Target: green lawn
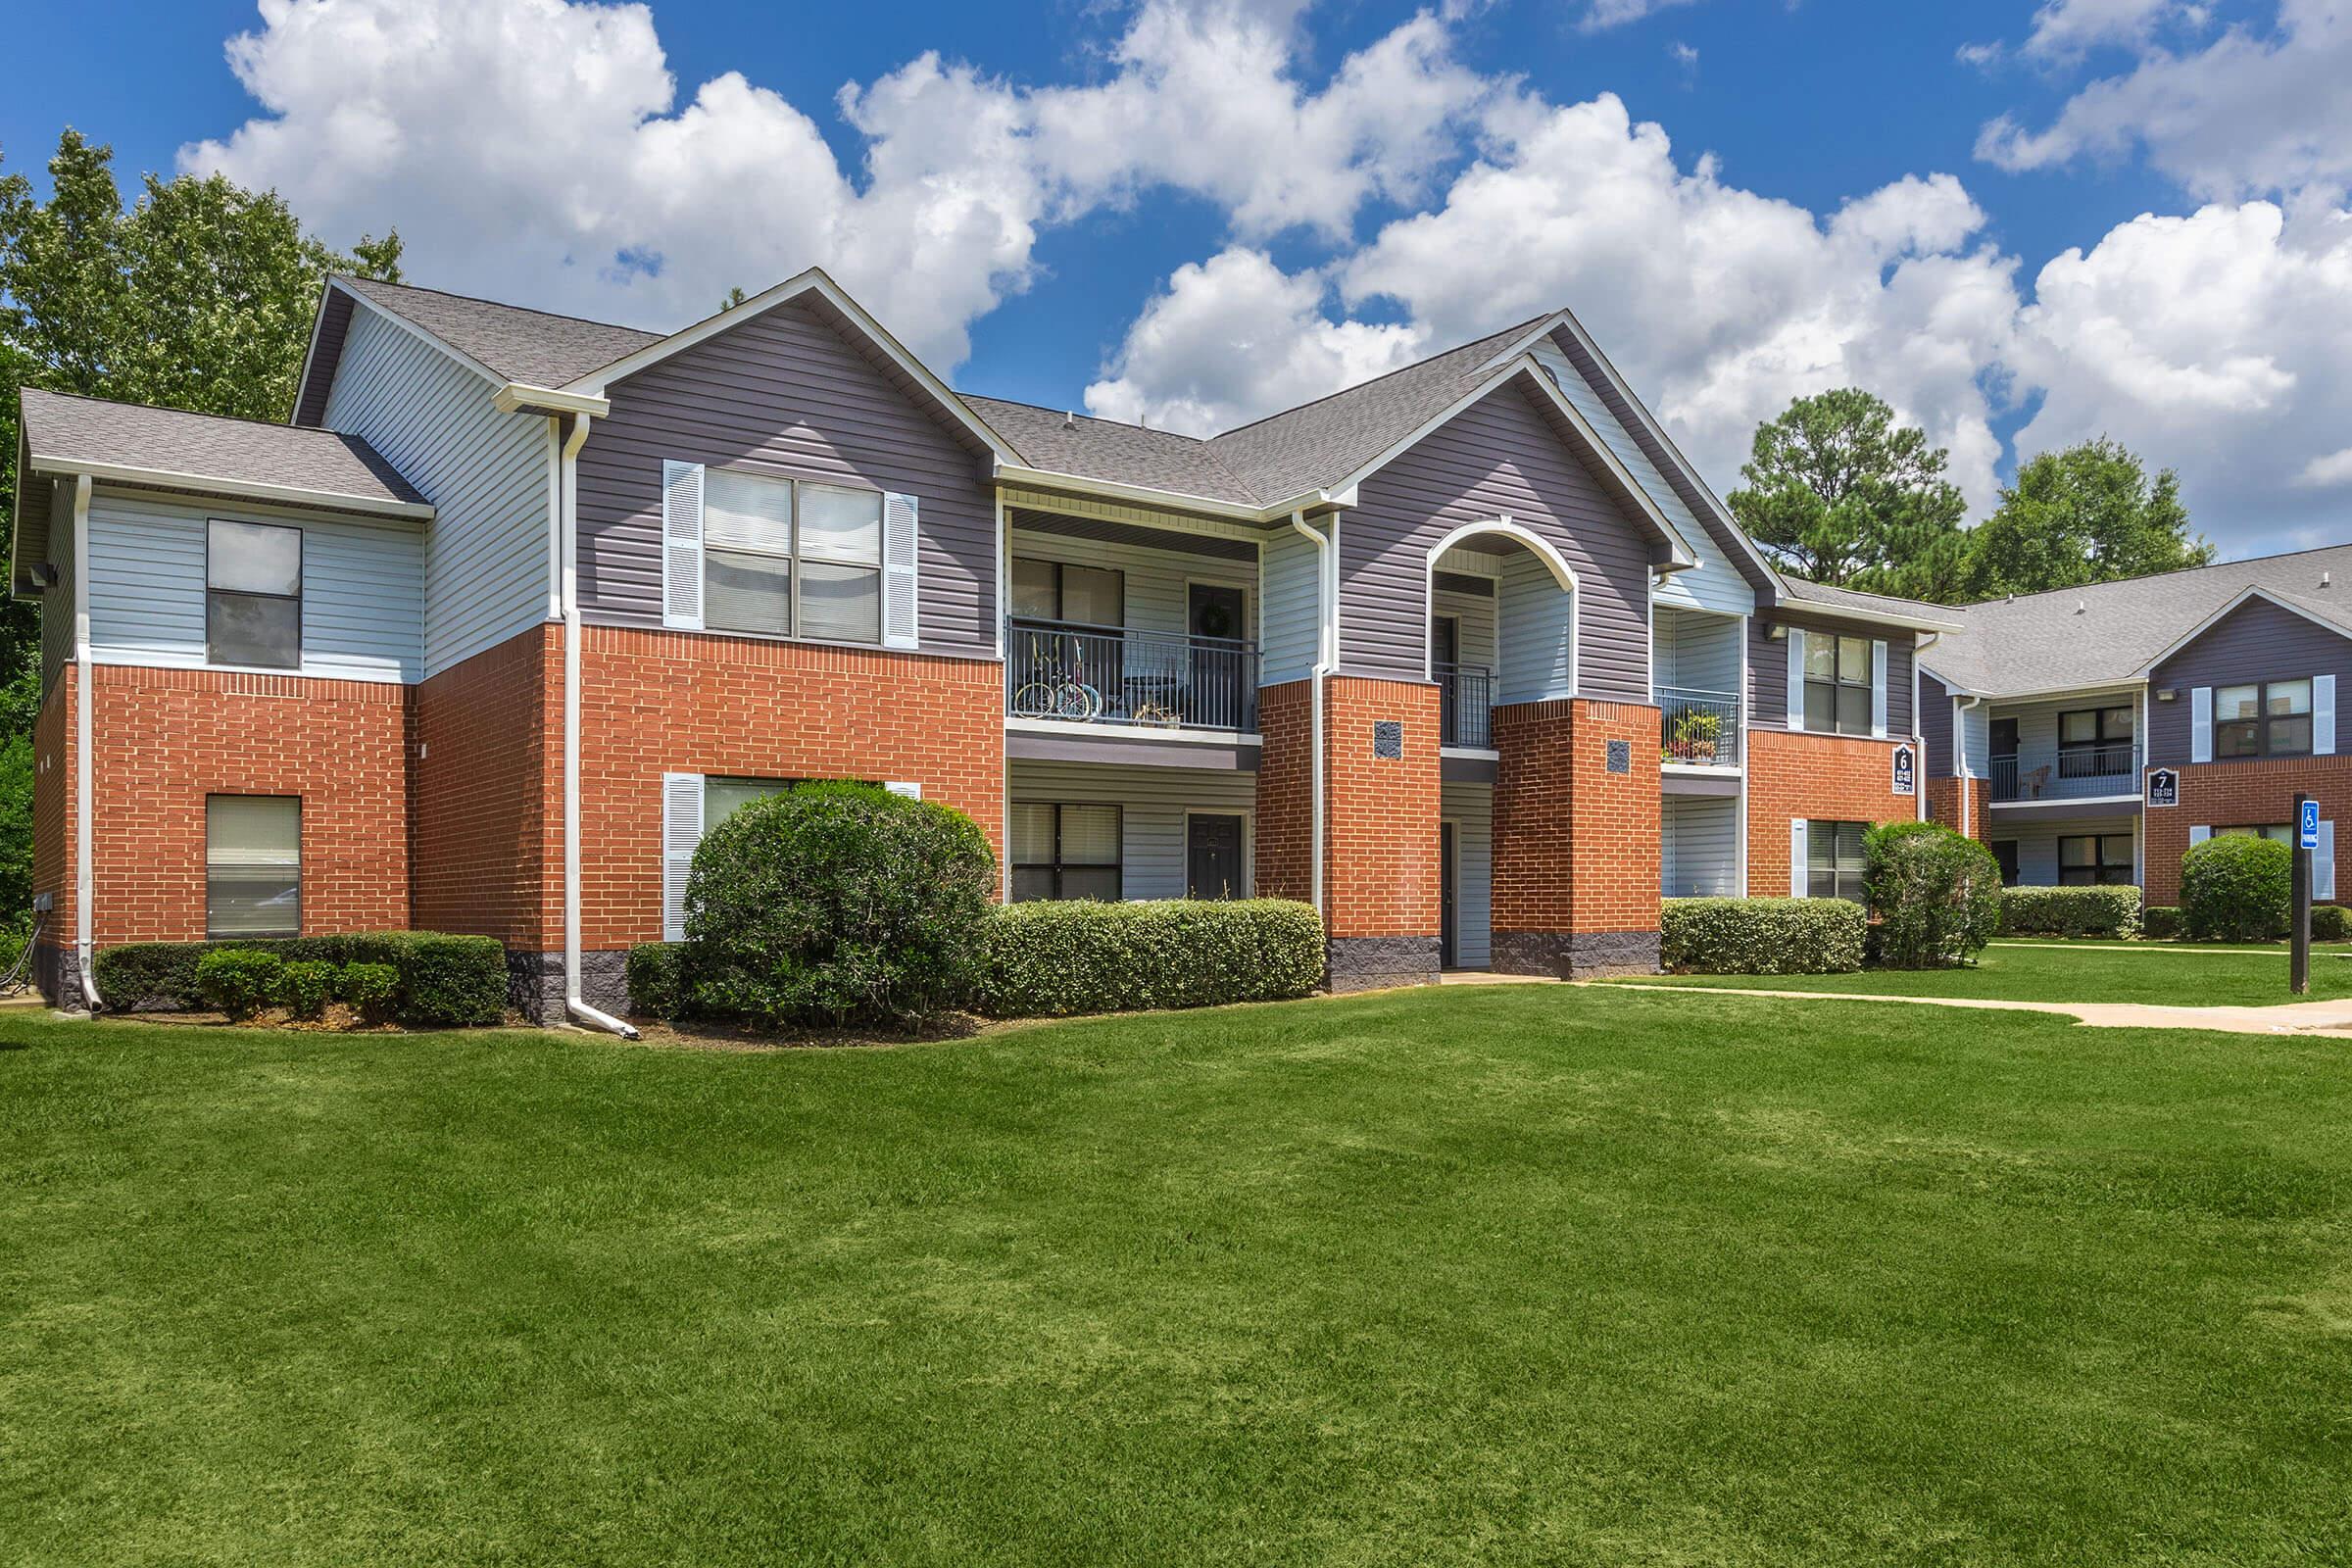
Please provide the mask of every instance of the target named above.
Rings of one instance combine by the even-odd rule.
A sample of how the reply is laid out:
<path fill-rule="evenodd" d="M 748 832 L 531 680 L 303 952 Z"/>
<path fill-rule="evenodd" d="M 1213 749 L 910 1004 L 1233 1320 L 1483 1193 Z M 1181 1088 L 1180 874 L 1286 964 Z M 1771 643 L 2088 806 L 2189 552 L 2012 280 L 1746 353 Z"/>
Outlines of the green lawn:
<path fill-rule="evenodd" d="M 2338 945 L 2313 950 L 2310 994 L 2299 1000 L 2289 992 L 2289 962 L 2284 947 L 2218 949 L 2201 945 L 2155 943 L 2130 945 L 1998 942 L 1985 950 L 1975 965 L 1957 969 L 1922 971 L 1868 970 L 1835 975 L 1679 975 L 1626 980 L 1625 985 L 1669 985 L 2032 1001 L 2135 1003 L 2182 1005 L 2256 1005 L 2352 998 L 2352 950 Z"/>
<path fill-rule="evenodd" d="M 2352 1556 L 2352 1055 L 2341 1042 L 2079 1029 L 2053 1018 L 1569 988 L 1491 988 L 1060 1025 L 925 1047 L 707 1054 L 523 1033 L 344 1039 L 0 1019 L 0 1563 L 2305 1563 Z"/>

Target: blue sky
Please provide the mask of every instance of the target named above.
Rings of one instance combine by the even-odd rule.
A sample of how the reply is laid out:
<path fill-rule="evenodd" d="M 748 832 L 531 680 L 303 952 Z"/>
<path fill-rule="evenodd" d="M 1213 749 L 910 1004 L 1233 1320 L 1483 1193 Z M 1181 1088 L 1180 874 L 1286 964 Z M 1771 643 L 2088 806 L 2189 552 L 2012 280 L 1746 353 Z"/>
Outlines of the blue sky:
<path fill-rule="evenodd" d="M 2106 431 L 2181 471 L 2199 523 L 2232 554 L 2344 538 L 2352 440 L 2336 414 L 2352 384 L 2352 122 L 2335 102 L 2352 33 L 2330 0 L 2228 6 L 2146 0 L 1892 6 L 1881 0 L 1453 0 L 1445 7 L 1254 0 L 846 9 L 685 2 L 612 9 L 550 0 L 181 0 L 44 9 L 16 19 L 24 59 L 0 106 L 0 149 L 12 169 L 38 165 L 66 122 L 118 147 L 120 170 L 212 168 L 277 189 L 330 241 L 396 224 L 411 241 L 411 280 L 660 327 L 703 315 L 721 293 L 823 262 L 941 370 L 970 389 L 1201 431 L 1222 427 L 1558 304 L 1574 306 L 1719 486 L 1732 486 L 1752 426 L 1800 391 L 1862 383 L 1930 428 L 1981 509 L 2023 453 Z"/>

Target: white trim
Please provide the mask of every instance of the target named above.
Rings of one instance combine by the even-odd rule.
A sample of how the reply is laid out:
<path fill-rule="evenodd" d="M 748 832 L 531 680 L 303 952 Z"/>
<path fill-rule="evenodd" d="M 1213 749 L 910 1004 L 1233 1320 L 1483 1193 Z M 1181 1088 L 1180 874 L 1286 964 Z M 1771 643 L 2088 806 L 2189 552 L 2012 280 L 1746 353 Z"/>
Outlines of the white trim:
<path fill-rule="evenodd" d="M 516 381 L 506 381 L 493 391 L 492 404 L 502 413 L 514 413 L 523 411 L 581 414 L 599 417 L 609 415 L 612 406 L 607 398 L 582 396 Z"/>
<path fill-rule="evenodd" d="M 1324 862 L 1326 848 L 1324 700 L 1327 679 L 1338 664 L 1338 560 L 1340 544 L 1340 514 L 1333 513 L 1329 538 L 1307 524 L 1300 510 L 1292 514 L 1290 526 L 1311 541 L 1317 552 L 1318 579 L 1318 657 L 1310 672 L 1310 901 L 1320 919 L 1326 912 Z"/>
<path fill-rule="evenodd" d="M 1809 898 L 1809 819 L 1802 817 L 1792 817 L 1790 835 L 1791 853 L 1789 897 L 1800 899 Z"/>
<path fill-rule="evenodd" d="M 1804 689 L 1807 631 L 1799 626 L 1785 626 L 1787 671 L 1786 711 L 1784 718 L 1786 728 L 1792 732 L 1803 732 L 1806 695 Z"/>
<path fill-rule="evenodd" d="M 1872 710 L 1873 738 L 1886 738 L 1888 734 L 1889 716 L 1887 678 L 1890 662 L 1890 649 L 1886 639 L 1874 639 L 1872 643 Z"/>
<path fill-rule="evenodd" d="M 1035 485 L 1050 489 L 1066 487 L 1094 496 L 1161 508 L 1173 503 L 1222 517 L 1260 522 L 1286 515 L 1285 510 L 1222 501 L 1182 492 L 1117 482 L 1033 467 L 1000 459 L 990 474 L 996 484 L 1014 486 Z M 1318 493 L 1307 504 L 1318 504 L 1327 498 Z"/>
<path fill-rule="evenodd" d="M 563 506 L 563 422 L 560 416 L 551 415 L 546 417 L 546 459 L 548 466 L 547 515 L 548 523 L 548 619 L 560 621 L 564 614 L 562 512 Z"/>
<path fill-rule="evenodd" d="M 94 701 L 90 632 L 88 517 L 93 480 L 86 473 L 76 479 L 72 514 L 74 569 L 74 627 L 77 670 L 76 693 L 75 846 L 75 941 L 80 986 L 86 1007 L 95 1013 L 103 1004 L 94 978 L 94 843 L 93 722 Z"/>
<path fill-rule="evenodd" d="M 2138 805 L 2142 800 L 2142 793 L 2077 797 L 2044 798 L 2021 801 L 1992 801 L 1987 803 L 1990 810 L 1996 812 L 2015 808 L 2046 808 L 2055 806 L 2123 805 Z M 2062 818 L 2049 818 L 2054 821 Z"/>
<path fill-rule="evenodd" d="M 276 501 L 298 506 L 364 513 L 371 514 L 423 521 L 436 515 L 431 503 L 411 503 L 303 487 L 243 480 L 74 458 L 50 457 L 32 454 L 30 470 L 129 485 L 195 491 L 211 495 Z"/>
<path fill-rule="evenodd" d="M 1966 628 L 1958 621 L 1945 621 L 1894 612 L 1883 612 L 1834 605 L 1784 594 L 1771 609 L 1771 614 L 1778 619 L 1798 615 L 1870 626 L 1891 626 L 1899 629 L 1941 633 L 1962 631 Z"/>
<path fill-rule="evenodd" d="M 410 686 L 421 684 L 423 675 L 412 680 L 397 675 L 329 671 L 310 667 L 255 666 L 211 662 L 200 660 L 193 662 L 150 658 L 125 657 L 92 650 L 91 662 L 102 667 L 152 669 L 331 681 L 387 686 Z"/>
<path fill-rule="evenodd" d="M 1741 615 L 1739 636 L 1740 671 L 1738 689 L 1740 706 L 1740 718 L 1738 773 L 1740 783 L 1736 813 L 1736 884 L 1741 896 L 1752 896 L 1748 868 L 1749 853 L 1748 832 L 1749 801 L 1747 785 L 1752 736 L 1755 729 L 1749 662 L 1749 641 L 1752 629 L 1751 616 Z"/>
<path fill-rule="evenodd" d="M 581 710 L 583 623 L 577 586 L 577 457 L 591 426 L 590 416 L 576 415 L 570 435 L 560 450 L 563 503 L 561 524 L 563 547 L 561 585 L 564 608 L 563 865 L 564 1008 L 567 1016 L 627 1039 L 639 1038 L 634 1027 L 585 1004 L 582 991 L 581 953 Z"/>
<path fill-rule="evenodd" d="M 2151 681 L 2156 668 L 2252 599 L 2259 598 L 2299 616 L 2340 638 L 2352 639 L 2352 629 L 2325 618 L 2309 610 L 2259 586 L 2247 586 L 2182 635 L 2150 658 L 2133 678 L 2140 681 Z"/>
<path fill-rule="evenodd" d="M 1569 599 L 1568 634 L 1569 654 L 1567 696 L 1574 697 L 1580 689 L 1581 652 L 1579 645 L 1581 599 L 1577 575 L 1555 547 L 1531 530 L 1513 521 L 1507 513 L 1458 526 L 1431 547 L 1425 558 L 1421 640 L 1423 644 L 1423 680 L 1434 680 L 1431 611 L 1436 591 L 1434 580 L 1440 557 L 1468 537 L 1494 533 L 1514 540 L 1535 554 Z M 1499 673 L 1502 631 L 1499 597 L 1496 604 L 1496 666 Z"/>
<path fill-rule="evenodd" d="M 1054 718 L 1007 715 L 1004 720 L 1005 730 L 1058 736 L 1097 736 L 1108 741 L 1143 741 L 1154 743 L 1208 744 L 1261 744 L 1261 733 L 1186 727 L 1163 728 L 1146 725 L 1100 723 Z"/>
<path fill-rule="evenodd" d="M 322 279 L 320 292 L 314 310 L 313 326 L 306 343 L 306 349 L 298 373 L 286 421 L 289 426 L 300 427 L 299 412 L 316 358 L 327 300 L 337 289 L 334 277 L 328 275 Z M 331 381 L 327 392 L 331 397 Z"/>
<path fill-rule="evenodd" d="M 1186 806 L 1182 812 L 1184 820 L 1183 877 L 1187 885 L 1186 898 L 1190 899 L 1190 820 L 1197 815 L 1242 818 L 1243 899 L 1254 898 L 1254 807 L 1233 807 Z M 1122 863 L 1125 859 L 1125 847 L 1122 843 Z M 1125 810 L 1122 807 L 1122 837 Z"/>
<path fill-rule="evenodd" d="M 2313 675 L 2312 725 L 2312 756 L 2333 756 L 2337 750 L 2336 725 L 2336 676 L 2331 673 Z"/>
<path fill-rule="evenodd" d="M 1441 758 L 1447 759 L 1499 761 L 1501 755 L 1498 750 L 1484 748 L 1460 747 L 1441 747 Z"/>
<path fill-rule="evenodd" d="M 2213 709 L 2214 688 L 2206 685 L 2190 689 L 2190 763 L 2206 763 L 2213 760 L 2212 750 L 2214 721 Z"/>

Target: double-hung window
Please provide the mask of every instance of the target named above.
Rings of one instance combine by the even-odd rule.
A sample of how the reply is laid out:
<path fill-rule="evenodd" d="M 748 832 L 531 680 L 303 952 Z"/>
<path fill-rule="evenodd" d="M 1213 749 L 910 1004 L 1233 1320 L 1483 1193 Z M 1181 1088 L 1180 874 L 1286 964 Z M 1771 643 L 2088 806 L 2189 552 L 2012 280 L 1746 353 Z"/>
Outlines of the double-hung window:
<path fill-rule="evenodd" d="M 300 868 L 301 802 L 299 797 L 215 795 L 207 797 L 207 935 L 216 938 L 300 935 Z"/>
<path fill-rule="evenodd" d="M 1867 825 L 1861 822 L 1815 820 L 1808 824 L 1806 836 L 1807 859 L 1807 897 L 1821 899 L 1837 898 L 1858 903 L 1864 902 L 1863 888 L 1865 867 L 1864 835 Z"/>
<path fill-rule="evenodd" d="M 2132 772 L 2132 742 L 2134 720 L 2134 710 L 2128 705 L 2092 710 L 2069 710 L 2058 714 L 2060 778 L 2082 778 L 2125 774 Z"/>
<path fill-rule="evenodd" d="M 2307 678 L 2221 687 L 2214 689 L 2213 756 L 2217 759 L 2311 755 L 2313 683 Z"/>
<path fill-rule="evenodd" d="M 703 832 L 707 833 L 743 807 L 789 790 L 795 781 L 785 779 L 709 776 L 703 782 Z"/>
<path fill-rule="evenodd" d="M 2058 881 L 2060 886 L 2130 885 L 2133 877 L 2132 835 L 2121 834 L 2063 836 L 2058 839 Z"/>
<path fill-rule="evenodd" d="M 829 486 L 713 467 L 704 471 L 703 521 L 703 623 L 710 629 L 861 643 L 881 642 L 882 493 Z"/>
<path fill-rule="evenodd" d="M 1114 903 L 1122 897 L 1121 839 L 1121 808 L 1112 805 L 1020 804 L 1010 809 L 1013 901 L 1095 899 Z"/>
<path fill-rule="evenodd" d="M 1807 632 L 1804 641 L 1804 729 L 1811 732 L 1867 735 L 1874 733 L 1874 659 L 1871 639 Z"/>
<path fill-rule="evenodd" d="M 303 530 L 296 527 L 216 519 L 209 522 L 207 541 L 207 657 L 210 663 L 271 668 L 300 668 L 302 657 Z"/>
<path fill-rule="evenodd" d="M 1124 616 L 1123 572 L 1116 569 L 1016 557 L 1012 564 L 1010 606 L 1014 617 L 1114 629 L 1122 627 Z"/>

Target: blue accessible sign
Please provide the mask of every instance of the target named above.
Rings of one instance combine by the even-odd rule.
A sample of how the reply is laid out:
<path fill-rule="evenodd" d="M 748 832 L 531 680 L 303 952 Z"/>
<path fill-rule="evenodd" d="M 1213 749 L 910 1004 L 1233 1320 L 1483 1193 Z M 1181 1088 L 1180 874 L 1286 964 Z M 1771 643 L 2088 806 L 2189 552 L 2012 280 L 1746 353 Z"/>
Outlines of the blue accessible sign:
<path fill-rule="evenodd" d="M 2298 827 L 2298 847 L 2304 850 L 2315 850 L 2319 847 L 2320 829 L 2319 802 L 2311 800 L 2302 803 Z"/>

